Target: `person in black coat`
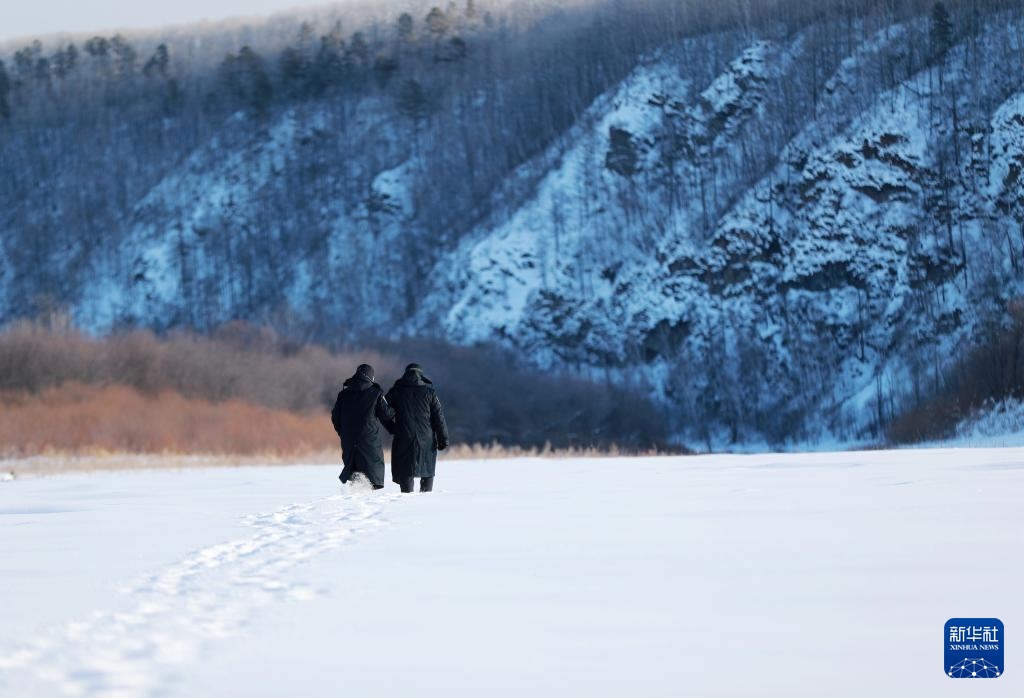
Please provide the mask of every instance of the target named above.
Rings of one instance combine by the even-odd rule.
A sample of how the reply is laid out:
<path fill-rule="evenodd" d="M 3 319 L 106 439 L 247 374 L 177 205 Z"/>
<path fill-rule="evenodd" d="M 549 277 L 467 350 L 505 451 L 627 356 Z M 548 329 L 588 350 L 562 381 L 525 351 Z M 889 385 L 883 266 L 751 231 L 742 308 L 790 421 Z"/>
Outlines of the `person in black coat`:
<path fill-rule="evenodd" d="M 392 448 L 392 480 L 401 487 L 402 492 L 413 492 L 414 478 L 420 477 L 420 492 L 431 492 L 435 474 L 437 451 L 446 449 L 448 445 L 448 432 L 440 401 L 430 380 L 425 377 L 421 365 L 413 363 L 406 367 L 405 373 L 387 393 L 386 400 L 394 409 L 396 414 L 393 431 L 394 437 Z"/>
<path fill-rule="evenodd" d="M 367 364 L 361 364 L 353 376 L 345 381 L 332 412 L 332 423 L 341 440 L 344 467 L 339 477 L 342 483 L 347 483 L 357 473 L 362 473 L 372 484 L 374 489 L 384 488 L 385 465 L 380 436 L 379 423 L 389 428 L 396 414 L 384 397 L 383 390 L 374 380 L 374 368 Z"/>

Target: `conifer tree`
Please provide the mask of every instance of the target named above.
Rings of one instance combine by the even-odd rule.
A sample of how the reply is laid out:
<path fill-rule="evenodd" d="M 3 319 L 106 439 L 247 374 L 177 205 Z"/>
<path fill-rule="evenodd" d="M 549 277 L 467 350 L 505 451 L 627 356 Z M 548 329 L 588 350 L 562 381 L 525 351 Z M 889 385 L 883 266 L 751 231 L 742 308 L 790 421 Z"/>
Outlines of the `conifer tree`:
<path fill-rule="evenodd" d="M 0 119 L 6 120 L 10 118 L 10 110 L 7 98 L 11 88 L 10 82 L 4 62 L 0 59 Z"/>

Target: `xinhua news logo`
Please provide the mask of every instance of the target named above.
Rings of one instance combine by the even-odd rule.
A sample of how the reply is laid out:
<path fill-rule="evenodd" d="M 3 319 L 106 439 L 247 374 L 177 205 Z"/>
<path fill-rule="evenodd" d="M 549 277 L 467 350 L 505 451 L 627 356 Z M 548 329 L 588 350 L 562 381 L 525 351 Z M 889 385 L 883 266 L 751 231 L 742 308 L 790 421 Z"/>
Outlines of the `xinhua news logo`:
<path fill-rule="evenodd" d="M 1003 623 L 997 618 L 952 618 L 946 622 L 944 635 L 945 643 L 945 673 L 952 678 L 998 678 L 1004 671 L 1004 648 L 1005 640 Z"/>

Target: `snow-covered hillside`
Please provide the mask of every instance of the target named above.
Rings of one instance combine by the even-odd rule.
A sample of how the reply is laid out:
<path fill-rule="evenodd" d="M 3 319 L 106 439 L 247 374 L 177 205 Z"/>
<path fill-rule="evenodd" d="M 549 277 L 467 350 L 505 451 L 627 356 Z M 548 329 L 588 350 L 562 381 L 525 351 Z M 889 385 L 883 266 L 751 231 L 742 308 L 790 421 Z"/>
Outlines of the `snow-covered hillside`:
<path fill-rule="evenodd" d="M 1020 544 L 1023 453 L 1019 448 L 660 458 L 441 462 L 432 495 L 336 491 L 336 467 L 225 468 L 58 476 L 0 482 L 0 579 L 0 695 L 21 697 L 280 696 L 680 696 L 861 696 L 868 680 L 884 695 L 962 696 L 965 687 L 945 676 L 940 636 L 949 617 L 998 617 L 1011 629 L 1022 615 Z M 1012 643 L 997 693 L 1017 696 L 1024 684 Z"/>
<path fill-rule="evenodd" d="M 933 66 L 910 77 L 899 88 L 871 93 L 877 78 L 869 67 L 896 60 L 908 33 L 904 26 L 888 26 L 841 63 L 815 106 L 815 118 L 788 140 L 765 175 L 751 183 L 750 139 L 779 138 L 787 88 L 807 39 L 799 35 L 786 45 L 752 43 L 698 94 L 685 79 L 685 62 L 672 55 L 658 57 L 632 74 L 610 100 L 602 101 L 530 199 L 502 224 L 483 226 L 438 266 L 445 285 L 425 311 L 426 325 L 439 319 L 449 336 L 467 342 L 498 338 L 545 366 L 565 365 L 634 378 L 639 375 L 678 407 L 695 441 L 735 440 L 752 428 L 776 440 L 829 433 L 849 439 L 869 432 L 933 369 L 971 343 L 979 325 L 999 315 L 1002 305 L 1023 291 L 1019 231 L 1024 218 L 1024 186 L 1018 177 L 1024 160 L 1024 94 L 1015 80 L 978 82 L 977 75 L 998 75 L 1005 49 L 1020 51 L 1024 26 L 987 25 L 980 58 L 966 43 L 951 51 L 940 71 Z M 962 121 L 949 123 L 949 103 Z M 717 437 L 708 420 L 728 430 Z M 968 150 L 953 152 L 950 139 Z"/>
<path fill-rule="evenodd" d="M 362 307 L 352 324 L 364 331 L 394 322 L 404 298 L 398 229 L 391 221 L 400 220 L 411 204 L 402 190 L 412 164 L 395 133 L 372 133 L 379 128 L 379 105 L 369 100 L 345 123 L 331 123 L 327 111 L 290 109 L 256 132 L 241 113 L 231 117 L 220 135 L 198 149 L 147 193 L 132 212 L 124 245 L 126 269 L 109 264 L 94 269 L 85 285 L 79 318 L 90 327 L 107 328 L 130 318 L 160 327 L 185 326 L 212 327 L 240 317 L 253 317 L 259 309 L 279 307 L 310 321 L 326 309 Z M 295 201 L 316 178 L 309 172 L 326 159 L 339 169 L 336 193 L 329 206 L 314 211 L 312 220 L 295 216 Z M 383 163 L 399 162 L 395 168 L 368 175 L 349 149 L 373 136 Z M 353 259 L 373 260 L 365 275 L 353 276 Z M 269 205 L 277 218 L 268 231 L 260 217 Z M 375 233 L 369 241 L 360 235 L 368 226 Z M 344 277 L 343 285 L 329 282 Z"/>
<path fill-rule="evenodd" d="M 264 93 L 221 94 L 243 57 L 229 53 L 208 84 L 197 79 L 179 112 L 159 101 L 171 73 L 137 83 L 148 118 L 93 105 L 110 123 L 44 132 L 58 145 L 47 151 L 30 110 L 51 88 L 14 85 L 16 137 L 0 144 L 24 165 L 0 176 L 0 194 L 9 200 L 0 230 L 0 321 L 67 308 L 80 324 L 97 331 L 126 326 L 213 328 L 243 318 L 330 343 L 427 335 L 461 344 L 500 343 L 528 364 L 629 386 L 659 399 L 682 441 L 698 446 L 878 441 L 895 417 L 941 388 L 952 364 L 995 334 L 1024 283 L 1024 14 L 997 2 L 952 6 L 938 25 L 935 13 L 873 6 L 848 16 L 828 10 L 812 21 L 799 12 L 761 23 L 712 22 L 706 30 L 678 26 L 673 2 L 657 2 L 629 14 L 621 3 L 581 5 L 580 16 L 557 12 L 515 32 L 472 11 L 451 11 L 445 50 L 427 33 L 392 36 L 398 25 L 343 42 L 333 29 L 322 36 L 320 54 L 349 66 L 312 62 L 292 74 L 251 53 L 244 64 L 266 83 Z M 370 40 L 380 56 L 357 67 L 351 49 Z M 291 48 L 310 55 L 316 34 L 309 27 Z M 113 74 L 90 62 L 101 85 Z M 646 45 L 662 28 L 673 38 Z"/>

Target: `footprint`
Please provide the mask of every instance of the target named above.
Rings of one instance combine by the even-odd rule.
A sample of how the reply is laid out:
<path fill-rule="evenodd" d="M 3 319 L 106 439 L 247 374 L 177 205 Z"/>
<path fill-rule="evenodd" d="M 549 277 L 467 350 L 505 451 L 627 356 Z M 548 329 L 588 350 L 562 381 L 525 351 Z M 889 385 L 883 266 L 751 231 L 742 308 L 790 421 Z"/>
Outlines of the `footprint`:
<path fill-rule="evenodd" d="M 179 679 L 186 664 L 195 661 L 213 641 L 237 634 L 264 607 L 274 603 L 315 598 L 324 592 L 290 580 L 292 569 L 386 524 L 381 513 L 398 495 L 369 496 L 359 493 L 344 493 L 309 502 L 288 505 L 272 512 L 244 516 L 241 523 L 255 530 L 251 536 L 202 548 L 161 570 L 138 577 L 119 589 L 129 600 L 123 610 L 95 612 L 87 618 L 53 628 L 20 647 L 0 653 L 0 667 L 9 681 L 20 672 L 53 688 L 55 693 L 111 697 L 163 694 Z"/>

